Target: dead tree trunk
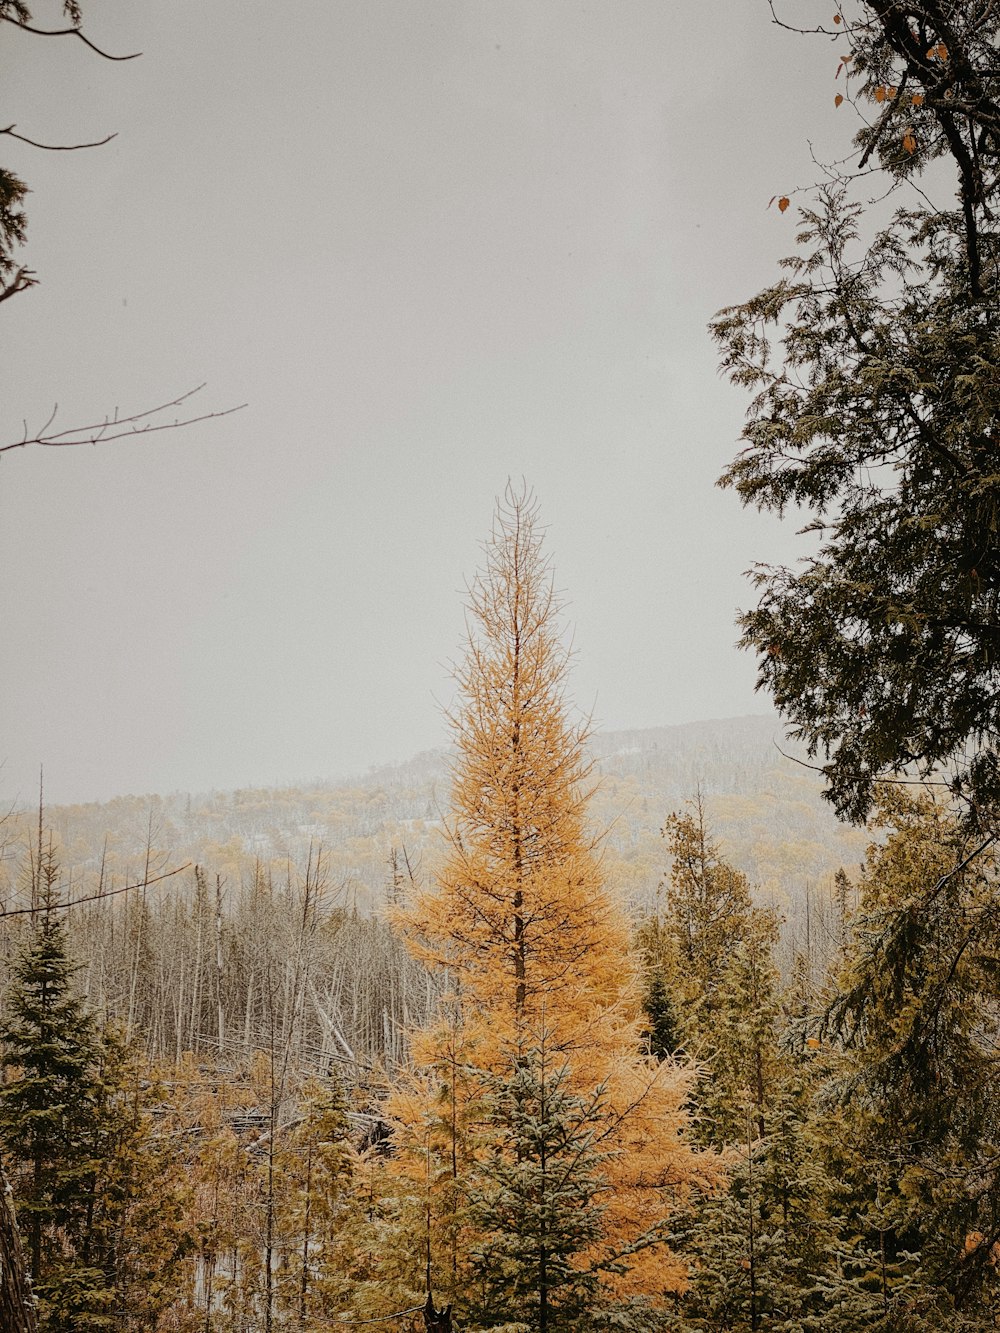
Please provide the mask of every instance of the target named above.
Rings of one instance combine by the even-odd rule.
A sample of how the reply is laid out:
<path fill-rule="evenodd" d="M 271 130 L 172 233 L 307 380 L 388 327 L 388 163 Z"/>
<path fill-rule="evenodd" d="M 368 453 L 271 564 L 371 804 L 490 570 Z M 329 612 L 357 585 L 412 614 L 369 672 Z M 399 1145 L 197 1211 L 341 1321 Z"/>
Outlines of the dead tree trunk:
<path fill-rule="evenodd" d="M 452 1333 L 452 1305 L 448 1304 L 441 1311 L 435 1309 L 432 1294 L 428 1292 L 426 1303 L 423 1310 L 423 1316 L 427 1333 Z"/>
<path fill-rule="evenodd" d="M 5 1173 L 0 1165 L 0 1327 L 7 1333 L 38 1333 L 35 1306 L 16 1220 L 11 1189 Z"/>

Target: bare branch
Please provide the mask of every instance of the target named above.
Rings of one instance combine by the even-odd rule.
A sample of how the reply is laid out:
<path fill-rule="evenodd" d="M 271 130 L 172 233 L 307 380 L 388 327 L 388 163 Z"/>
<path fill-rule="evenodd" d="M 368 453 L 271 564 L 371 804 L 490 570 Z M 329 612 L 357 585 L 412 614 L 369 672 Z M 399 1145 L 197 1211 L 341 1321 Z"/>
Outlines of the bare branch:
<path fill-rule="evenodd" d="M 138 889 L 144 889 L 181 873 L 190 868 L 190 862 L 153 877 L 147 877 L 134 883 L 125 884 L 116 889 L 102 890 L 96 893 L 55 905 L 51 910 L 61 911 L 70 909 L 83 904 L 99 901 Z M 37 905 L 18 909 L 0 910 L 0 921 L 17 916 L 38 914 L 40 910 Z"/>
<path fill-rule="evenodd" d="M 22 267 L 17 269 L 12 279 L 0 288 L 0 302 L 5 300 L 30 287 L 36 285 L 38 281 L 32 270 Z"/>
<path fill-rule="evenodd" d="M 204 383 L 163 404 L 121 417 L 117 410 L 102 421 L 58 431 L 50 431 L 58 410 L 57 404 L 44 426 L 33 434 L 25 423 L 22 439 L 0 446 L 0 454 L 34 445 L 45 447 L 76 447 L 167 430 L 178 429 L 204 421 L 230 415 L 244 408 L 246 403 L 193 416 L 164 421 L 154 420 L 158 415 L 184 403 L 204 388 Z"/>
<path fill-rule="evenodd" d="M 791 32 L 804 35 L 821 35 L 833 38 L 843 36 L 844 29 L 830 29 L 821 24 L 812 28 L 807 28 L 791 24 L 779 18 L 775 6 L 774 0 L 769 0 L 769 7 L 774 25 Z"/>
<path fill-rule="evenodd" d="M 57 30 L 40 29 L 18 20 L 5 13 L 0 18 L 11 25 L 34 35 L 58 37 L 68 35 L 76 36 L 89 48 L 104 59 L 117 62 L 131 60 L 139 57 L 143 53 L 137 52 L 122 56 L 113 55 L 100 48 L 94 43 L 76 26 Z"/>
<path fill-rule="evenodd" d="M 10 126 L 0 129 L 0 135 L 6 135 L 34 147 L 48 151 L 76 151 L 82 149 L 91 148 L 105 145 L 117 136 L 116 132 L 111 134 L 100 140 L 91 142 L 62 145 L 44 144 L 17 133 L 15 133 L 15 127 L 13 123 Z"/>

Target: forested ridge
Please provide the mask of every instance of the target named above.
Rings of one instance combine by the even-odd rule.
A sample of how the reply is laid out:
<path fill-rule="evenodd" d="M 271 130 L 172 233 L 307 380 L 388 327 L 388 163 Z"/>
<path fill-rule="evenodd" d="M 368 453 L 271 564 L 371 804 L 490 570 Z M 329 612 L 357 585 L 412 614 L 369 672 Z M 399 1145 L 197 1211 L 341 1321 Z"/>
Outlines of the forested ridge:
<path fill-rule="evenodd" d="M 384 902 L 392 850 L 429 874 L 448 806 L 450 754 L 442 749 L 347 780 L 273 789 L 128 797 L 86 805 L 46 805 L 45 822 L 59 840 L 64 875 L 83 886 L 104 868 L 105 878 L 134 876 L 144 868 L 149 845 L 157 865 L 200 864 L 238 883 L 259 863 L 275 869 L 307 859 L 310 845 L 322 845 L 328 880 L 340 903 L 369 914 Z M 661 831 L 665 815 L 700 791 L 729 858 L 786 911 L 793 910 L 808 881 L 819 882 L 840 867 L 861 861 L 867 837 L 837 822 L 822 799 L 820 778 L 802 763 L 806 752 L 783 738 L 779 718 L 764 715 L 621 732 L 595 730 L 586 747 L 595 764 L 588 819 L 602 835 L 607 864 L 623 895 L 639 904 L 653 892 L 661 870 Z M 23 848 L 34 835 L 38 812 L 25 807 L 5 825 L 6 840 Z M 0 864 L 7 902 L 17 894 L 17 875 L 10 860 Z"/>

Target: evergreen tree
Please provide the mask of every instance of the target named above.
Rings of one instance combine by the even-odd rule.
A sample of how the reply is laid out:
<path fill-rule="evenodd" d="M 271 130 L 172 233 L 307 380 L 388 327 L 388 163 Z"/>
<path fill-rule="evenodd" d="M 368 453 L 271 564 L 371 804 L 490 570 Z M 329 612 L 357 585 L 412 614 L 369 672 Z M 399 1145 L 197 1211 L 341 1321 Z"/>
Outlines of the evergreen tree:
<path fill-rule="evenodd" d="M 111 1326 L 120 1333 L 140 1333 L 158 1327 L 161 1315 L 174 1304 L 185 1261 L 195 1248 L 195 1234 L 191 1219 L 191 1191 L 173 1141 L 158 1133 L 152 1112 L 165 1094 L 138 1053 L 115 1029 L 105 1029 L 101 1035 L 92 1151 L 95 1165 L 87 1222 L 79 1247 L 82 1259 L 100 1270 L 110 1291 L 114 1316 Z"/>
<path fill-rule="evenodd" d="M 339 1084 L 309 1082 L 302 1091 L 301 1119 L 288 1133 L 276 1160 L 277 1221 L 281 1252 L 275 1302 L 279 1319 L 305 1329 L 312 1314 L 323 1314 L 323 1287 L 327 1272 L 335 1282 L 339 1277 L 338 1229 L 352 1181 L 356 1156 L 351 1145 L 344 1096 Z"/>
<path fill-rule="evenodd" d="M 692 1260 L 692 1284 L 680 1303 L 672 1326 L 687 1333 L 697 1330 L 782 1330 L 788 1333 L 825 1327 L 824 1279 L 835 1272 L 836 1231 L 826 1212 L 830 1192 L 821 1153 L 814 1139 L 802 1088 L 791 1085 L 776 1101 L 767 1138 L 755 1138 L 756 1107 L 748 1100 L 744 1106 L 744 1142 L 729 1157 L 731 1173 L 726 1190 L 703 1199 L 688 1223 L 686 1252 Z"/>
<path fill-rule="evenodd" d="M 753 392 L 741 451 L 721 479 L 745 504 L 777 513 L 803 512 L 820 543 L 796 569 L 757 566 L 758 606 L 743 616 L 744 643 L 758 655 L 758 681 L 822 765 L 830 798 L 841 816 L 859 821 L 869 816 L 880 775 L 944 770 L 978 820 L 1000 800 L 1000 708 L 996 646 L 1000 623 L 999 475 L 995 466 L 1000 410 L 1000 235 L 996 224 L 1000 173 L 996 71 L 1000 16 L 992 3 L 860 0 L 837 8 L 836 22 L 818 26 L 839 43 L 842 93 L 861 110 L 857 168 L 880 162 L 890 187 L 936 161 L 936 174 L 952 168 L 958 195 L 899 210 L 889 225 L 864 236 L 864 205 L 854 202 L 849 166 L 800 211 L 799 251 L 784 261 L 781 278 L 748 301 L 720 312 L 712 326 L 732 378 Z"/>
<path fill-rule="evenodd" d="M 155 1090 L 143 1080 L 135 1053 L 111 1031 L 99 1032 L 72 983 L 76 968 L 69 958 L 57 897 L 58 866 L 51 845 L 43 849 L 35 872 L 38 913 L 15 965 L 1 1032 L 8 1080 L 0 1089 L 0 1147 L 9 1164 L 14 1195 L 23 1222 L 42 1333 L 96 1333 L 101 1329 L 137 1330 L 150 1328 L 175 1296 L 174 1284 L 189 1243 L 184 1218 L 186 1199 L 177 1168 L 164 1144 L 155 1141 L 147 1106 Z"/>
<path fill-rule="evenodd" d="M 7 1067 L 13 1076 L 0 1089 L 0 1148 L 10 1165 L 13 1188 L 26 1239 L 32 1281 L 41 1306 L 41 1328 L 72 1330 L 88 1318 L 96 1328 L 107 1314 L 112 1294 L 103 1273 L 81 1253 L 91 1209 L 96 1166 L 95 1143 L 98 1114 L 100 1046 L 94 1026 L 71 982 L 76 968 L 68 958 L 63 925 L 57 913 L 54 895 L 58 869 L 50 846 L 41 866 L 47 900 L 13 969 L 13 983 L 7 998 L 7 1017 L 0 1031 Z"/>
<path fill-rule="evenodd" d="M 864 1292 L 881 1318 L 899 1318 L 902 1309 L 914 1329 L 994 1320 L 1000 1313 L 997 1250 L 1000 1230 L 1000 1128 L 995 1099 L 1000 925 L 995 858 L 971 839 L 962 820 L 941 804 L 897 791 L 882 796 L 878 821 L 892 829 L 886 843 L 871 848 L 859 887 L 862 896 L 852 943 L 827 1020 L 827 1034 L 844 1047 L 830 1075 L 829 1094 L 839 1098 L 837 1131 L 825 1135 L 831 1177 L 841 1184 L 837 1205 L 861 1239 L 849 1267 L 856 1302 Z"/>
<path fill-rule="evenodd" d="M 474 1177 L 472 1213 L 481 1233 L 472 1257 L 472 1294 L 469 1316 L 475 1328 L 488 1329 L 515 1323 L 537 1333 L 572 1333 L 593 1327 L 604 1293 L 600 1274 L 588 1260 L 588 1253 L 602 1237 L 601 1213 L 609 1185 L 603 1171 L 608 1157 L 596 1145 L 603 1128 L 602 1091 L 583 1099 L 570 1091 L 568 1066 L 553 1063 L 543 1031 L 538 1044 L 511 1059 L 508 1074 L 489 1078 L 490 1150 L 482 1159 Z"/>
<path fill-rule="evenodd" d="M 702 1070 L 691 1101 L 697 1107 L 696 1132 L 703 1142 L 717 1146 L 740 1141 L 744 1135 L 743 1110 L 748 1094 L 754 1103 L 758 1135 L 765 1134 L 766 1109 L 781 1077 L 778 1050 L 778 978 L 771 954 L 778 935 L 774 915 L 753 905 L 747 878 L 722 858 L 707 829 L 700 796 L 689 813 L 671 815 L 664 829 L 673 861 L 661 911 L 645 919 L 636 935 L 646 968 L 646 1007 L 651 1034 L 667 1052 L 681 1050 L 698 1060 Z"/>

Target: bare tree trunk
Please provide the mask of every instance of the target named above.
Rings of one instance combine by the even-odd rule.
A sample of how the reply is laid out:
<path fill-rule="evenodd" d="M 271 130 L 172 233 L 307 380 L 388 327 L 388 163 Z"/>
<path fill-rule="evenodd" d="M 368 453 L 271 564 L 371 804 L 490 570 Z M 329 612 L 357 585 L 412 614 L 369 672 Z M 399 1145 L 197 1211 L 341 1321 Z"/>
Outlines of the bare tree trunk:
<path fill-rule="evenodd" d="M 222 883 L 221 878 L 217 873 L 216 878 L 216 901 L 215 924 L 217 988 L 217 1003 L 218 1051 L 220 1056 L 224 1054 L 225 1043 L 223 999 L 223 955 L 222 932 Z"/>
<path fill-rule="evenodd" d="M 423 1311 L 423 1316 L 428 1333 L 452 1333 L 451 1303 L 440 1310 L 435 1309 L 432 1295 L 429 1291 Z"/>
<path fill-rule="evenodd" d="M 0 1165 L 0 1327 L 7 1333 L 37 1333 L 37 1322 L 34 1301 L 14 1209 L 12 1192 L 6 1174 Z"/>
<path fill-rule="evenodd" d="M 307 1146 L 306 1180 L 305 1189 L 305 1210 L 303 1232 L 298 1321 L 300 1329 L 305 1329 L 307 1321 L 309 1282 L 309 1254 L 311 1237 L 313 1141 L 311 1137 Z"/>

